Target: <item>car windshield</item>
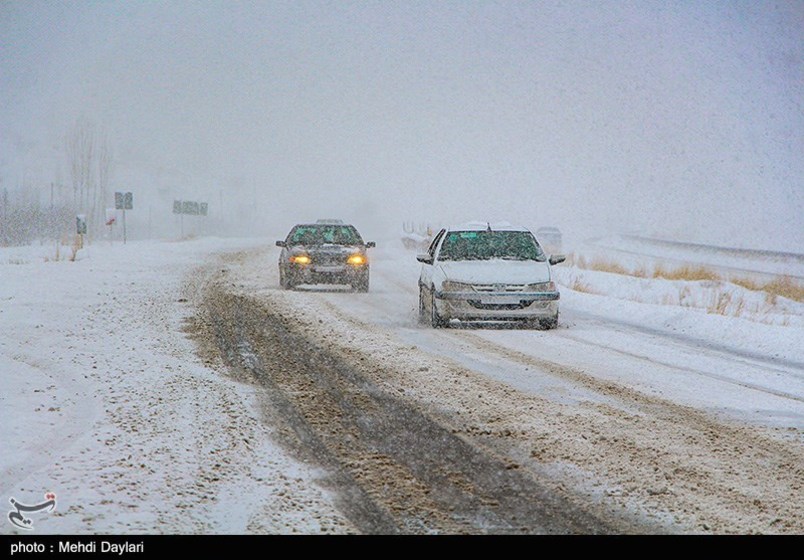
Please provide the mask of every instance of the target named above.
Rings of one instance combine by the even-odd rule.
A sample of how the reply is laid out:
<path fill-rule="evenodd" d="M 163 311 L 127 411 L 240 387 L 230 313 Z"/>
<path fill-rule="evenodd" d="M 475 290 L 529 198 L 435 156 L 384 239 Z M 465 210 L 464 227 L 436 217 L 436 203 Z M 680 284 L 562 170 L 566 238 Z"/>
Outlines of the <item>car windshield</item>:
<path fill-rule="evenodd" d="M 531 233 L 524 231 L 454 231 L 447 234 L 439 254 L 439 259 L 455 261 L 466 260 L 487 260 L 494 259 L 543 261 L 547 258 Z"/>
<path fill-rule="evenodd" d="M 313 245 L 332 244 L 355 245 L 362 244 L 362 239 L 354 227 L 346 225 L 305 225 L 296 227 L 289 236 L 289 243 L 296 245 Z"/>

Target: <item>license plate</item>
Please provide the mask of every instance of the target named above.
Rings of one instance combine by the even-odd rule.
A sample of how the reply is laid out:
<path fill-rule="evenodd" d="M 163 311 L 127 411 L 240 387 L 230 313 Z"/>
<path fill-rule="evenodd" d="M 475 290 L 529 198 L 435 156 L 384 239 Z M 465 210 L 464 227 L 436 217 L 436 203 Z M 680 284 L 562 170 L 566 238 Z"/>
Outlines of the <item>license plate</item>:
<path fill-rule="evenodd" d="M 314 272 L 329 273 L 343 272 L 343 266 L 318 266 L 314 268 Z"/>
<path fill-rule="evenodd" d="M 520 303 L 520 298 L 513 296 L 499 296 L 492 298 L 481 298 L 480 303 L 486 305 L 511 305 Z"/>

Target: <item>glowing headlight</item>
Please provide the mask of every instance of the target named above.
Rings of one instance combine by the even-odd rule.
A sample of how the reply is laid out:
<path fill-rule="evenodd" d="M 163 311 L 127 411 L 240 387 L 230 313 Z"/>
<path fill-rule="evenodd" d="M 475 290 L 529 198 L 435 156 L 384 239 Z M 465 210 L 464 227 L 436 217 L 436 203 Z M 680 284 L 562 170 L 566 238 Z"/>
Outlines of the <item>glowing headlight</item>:
<path fill-rule="evenodd" d="M 442 285 L 442 291 L 456 291 L 460 292 L 465 291 L 472 291 L 472 287 L 470 284 L 452 281 L 444 281 Z"/>
<path fill-rule="evenodd" d="M 306 255 L 295 255 L 290 257 L 290 262 L 293 263 L 302 265 L 311 264 L 311 258 Z"/>
<path fill-rule="evenodd" d="M 366 263 L 366 257 L 361 254 L 353 254 L 347 258 L 347 263 L 351 265 L 362 265 Z"/>
<path fill-rule="evenodd" d="M 551 292 L 556 291 L 556 287 L 555 283 L 551 281 L 552 282 L 548 282 L 532 284 L 527 285 L 526 291 L 533 292 Z"/>

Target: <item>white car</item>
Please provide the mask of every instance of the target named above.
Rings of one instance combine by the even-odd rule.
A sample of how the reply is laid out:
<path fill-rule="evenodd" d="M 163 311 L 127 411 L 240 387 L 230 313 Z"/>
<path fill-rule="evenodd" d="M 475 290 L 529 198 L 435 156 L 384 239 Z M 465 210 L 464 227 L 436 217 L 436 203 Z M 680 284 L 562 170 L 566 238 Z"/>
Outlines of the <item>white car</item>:
<path fill-rule="evenodd" d="M 560 295 L 551 276 L 551 266 L 564 261 L 564 255 L 547 256 L 529 229 L 508 224 L 471 223 L 462 226 L 443 229 L 435 236 L 427 252 L 417 256 L 417 260 L 423 264 L 419 280 L 419 318 L 422 323 L 428 323 L 437 328 L 448 326 L 451 319 L 465 321 L 524 321 L 529 326 L 556 328 L 558 321 Z"/>

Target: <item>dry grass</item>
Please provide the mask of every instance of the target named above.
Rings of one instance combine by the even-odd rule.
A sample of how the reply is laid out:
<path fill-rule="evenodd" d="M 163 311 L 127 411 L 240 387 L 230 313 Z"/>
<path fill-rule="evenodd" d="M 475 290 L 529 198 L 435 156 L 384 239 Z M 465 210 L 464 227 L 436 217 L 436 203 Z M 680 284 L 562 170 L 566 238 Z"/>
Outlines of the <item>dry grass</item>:
<path fill-rule="evenodd" d="M 618 263 L 614 261 L 603 259 L 594 259 L 589 264 L 588 268 L 592 270 L 624 275 L 633 275 L 633 273 Z"/>
<path fill-rule="evenodd" d="M 746 278 L 742 278 L 732 279 L 731 282 L 750 290 L 766 292 L 770 303 L 775 303 L 775 299 L 780 296 L 789 299 L 800 302 L 804 302 L 804 285 L 788 276 L 781 276 L 770 282 L 762 283 Z"/>
<path fill-rule="evenodd" d="M 634 275 L 624 267 L 615 261 L 608 259 L 596 258 L 588 260 L 582 255 L 576 255 L 572 252 L 566 259 L 567 264 L 578 268 L 613 273 L 627 275 Z"/>
<path fill-rule="evenodd" d="M 669 268 L 659 265 L 649 270 L 644 264 L 635 269 L 630 270 L 623 265 L 611 259 L 597 258 L 587 259 L 583 256 L 570 255 L 570 265 L 585 269 L 643 278 L 659 278 L 671 280 L 702 281 L 702 280 L 717 281 L 722 279 L 716 272 L 703 266 L 687 265 L 675 268 Z"/>
<path fill-rule="evenodd" d="M 71 253 L 69 259 L 70 262 L 75 262 L 78 251 L 83 248 L 83 236 L 79 234 L 75 236 L 73 244 L 71 248 Z"/>
<path fill-rule="evenodd" d="M 707 306 L 707 312 L 711 314 L 726 315 L 738 317 L 743 315 L 745 308 L 745 302 L 743 298 L 738 296 L 736 300 L 734 300 L 732 294 L 728 292 L 721 292 L 719 291 L 716 298 Z"/>
<path fill-rule="evenodd" d="M 579 279 L 575 277 L 570 288 L 575 291 L 593 294 L 597 294 L 597 292 L 591 289 L 589 285 L 584 283 Z"/>
<path fill-rule="evenodd" d="M 721 280 L 720 275 L 710 269 L 700 265 L 696 266 L 688 265 L 672 269 L 666 268 L 659 264 L 653 271 L 652 278 L 660 278 L 670 280 L 699 281 L 717 281 Z"/>
<path fill-rule="evenodd" d="M 658 278 L 670 280 L 697 281 L 724 281 L 723 277 L 713 270 L 702 265 L 686 265 L 674 268 L 658 265 L 651 269 L 644 265 L 632 270 L 613 260 L 600 258 L 588 259 L 581 255 L 571 254 L 568 259 L 569 264 L 578 268 L 612 273 L 642 278 Z M 804 285 L 799 281 L 788 276 L 782 276 L 770 282 L 759 282 L 746 278 L 734 278 L 727 281 L 753 291 L 765 292 L 767 305 L 776 305 L 776 298 L 781 297 L 800 302 L 804 302 Z M 718 313 L 730 303 L 722 300 L 709 305 L 710 312 Z M 590 291 L 589 287 L 576 280 L 580 287 L 579 291 Z"/>

